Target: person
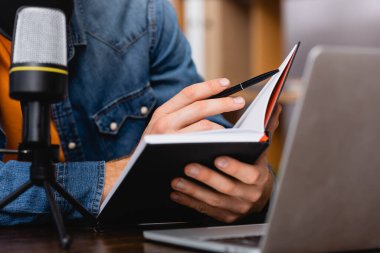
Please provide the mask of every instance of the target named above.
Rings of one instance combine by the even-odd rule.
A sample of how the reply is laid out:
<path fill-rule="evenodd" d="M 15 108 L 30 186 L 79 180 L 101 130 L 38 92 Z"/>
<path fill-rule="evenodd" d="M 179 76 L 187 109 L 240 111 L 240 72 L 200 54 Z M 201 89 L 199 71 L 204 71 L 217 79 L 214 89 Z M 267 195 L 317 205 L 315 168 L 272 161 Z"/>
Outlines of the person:
<path fill-rule="evenodd" d="M 56 166 L 57 181 L 87 208 L 94 216 L 98 213 L 101 202 L 107 195 L 125 166 L 143 134 L 183 133 L 188 132 L 218 129 L 231 126 L 220 114 L 242 109 L 246 103 L 242 97 L 213 99 L 207 98 L 228 88 L 231 82 L 224 78 L 204 82 L 197 72 L 191 57 L 190 46 L 179 29 L 175 12 L 167 0 L 142 0 L 110 1 L 92 0 L 91 4 L 80 0 L 21 0 L 0 2 L 0 118 L 1 122 L 0 148 L 16 148 L 21 139 L 21 115 L 19 102 L 8 99 L 8 86 L 11 42 L 14 16 L 18 7 L 25 5 L 56 7 L 65 10 L 69 18 L 68 33 L 69 84 L 68 97 L 62 102 L 52 105 L 52 142 L 60 144 L 60 162 Z M 185 178 L 174 178 L 171 184 L 173 191 L 170 196 L 173 201 L 203 213 L 219 221 L 231 223 L 251 214 L 262 211 L 271 195 L 274 179 L 268 164 L 266 152 L 252 165 L 227 157 L 218 157 L 214 164 L 221 172 L 216 172 L 200 164 L 190 164 L 183 168 L 187 176 L 202 183 L 197 184 Z M 43 189 L 34 187 L 0 211 L 0 225 L 8 225 L 46 221 L 49 208 Z M 28 163 L 16 161 L 9 157 L 2 157 L 0 164 L 0 200 L 29 179 Z M 57 194 L 56 199 L 67 219 L 78 219 L 82 216 Z M 268 130 L 273 131 L 277 128 L 281 108 L 277 108 Z"/>

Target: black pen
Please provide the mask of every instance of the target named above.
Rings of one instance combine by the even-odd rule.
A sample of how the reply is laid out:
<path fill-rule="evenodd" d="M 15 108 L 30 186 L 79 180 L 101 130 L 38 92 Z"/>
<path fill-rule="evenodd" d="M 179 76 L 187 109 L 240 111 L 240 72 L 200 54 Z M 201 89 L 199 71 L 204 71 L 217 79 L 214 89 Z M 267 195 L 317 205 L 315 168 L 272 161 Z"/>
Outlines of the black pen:
<path fill-rule="evenodd" d="M 243 90 L 249 87 L 259 83 L 272 76 L 279 72 L 279 71 L 280 70 L 276 69 L 260 75 L 241 83 L 230 88 L 220 93 L 210 97 L 209 99 L 212 99 L 226 97 Z"/>

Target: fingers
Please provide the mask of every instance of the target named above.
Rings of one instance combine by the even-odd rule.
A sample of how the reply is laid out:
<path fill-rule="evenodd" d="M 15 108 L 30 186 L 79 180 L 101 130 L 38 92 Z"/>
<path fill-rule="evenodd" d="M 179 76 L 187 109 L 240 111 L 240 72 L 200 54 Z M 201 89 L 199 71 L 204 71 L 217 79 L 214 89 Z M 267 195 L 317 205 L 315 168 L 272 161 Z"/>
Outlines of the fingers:
<path fill-rule="evenodd" d="M 184 128 L 177 132 L 183 133 L 192 132 L 206 131 L 213 130 L 217 130 L 224 129 L 224 127 L 211 121 L 207 120 L 201 120 L 189 126 Z"/>
<path fill-rule="evenodd" d="M 264 152 L 257 160 L 254 165 L 243 163 L 235 159 L 228 157 L 218 157 L 215 161 L 215 166 L 220 170 L 231 177 L 236 178 L 238 182 L 242 182 L 241 190 L 237 191 L 244 193 L 240 197 L 249 202 L 255 203 L 256 207 L 260 209 L 265 204 L 271 193 L 273 181 L 273 177 L 268 168 L 267 156 Z"/>
<path fill-rule="evenodd" d="M 227 98 L 214 99 L 198 101 L 191 104 L 173 113 L 168 114 L 164 115 L 159 118 L 152 121 L 147 128 L 146 133 L 154 134 L 171 133 L 175 133 L 180 131 L 184 128 L 188 127 L 205 118 L 225 112 L 237 110 L 243 108 L 245 103 L 244 99 L 239 97 L 238 98 L 226 97 Z M 193 127 L 202 127 L 201 125 L 206 123 L 204 121 L 203 122 Z M 214 125 L 208 126 L 213 128 L 216 126 Z"/>
<path fill-rule="evenodd" d="M 178 178 L 172 181 L 172 188 L 194 199 L 196 199 L 206 204 L 211 207 L 226 210 L 235 214 L 241 215 L 247 213 L 251 207 L 250 203 L 243 201 L 239 199 L 230 197 L 211 190 L 201 186 L 195 184 L 187 180 L 180 178 Z"/>
<path fill-rule="evenodd" d="M 175 130 L 179 130 L 205 118 L 222 113 L 227 112 L 238 110 L 243 108 L 245 104 L 245 100 L 241 97 L 231 98 L 233 97 L 225 97 L 225 98 L 205 100 L 195 102 L 181 109 L 176 112 L 171 114 L 166 117 L 162 118 L 162 121 L 170 122 L 170 127 Z"/>
<path fill-rule="evenodd" d="M 157 114 L 168 114 L 176 111 L 196 101 L 206 99 L 211 96 L 219 93 L 226 89 L 230 86 L 230 80 L 223 78 L 221 79 L 217 79 L 208 81 L 201 83 L 195 84 L 187 87 L 159 108 Z"/>
<path fill-rule="evenodd" d="M 144 134 L 156 134 L 186 132 L 222 129 L 221 127 L 204 120 L 205 118 L 226 112 L 238 110 L 243 108 L 245 104 L 245 100 L 241 97 L 234 98 L 230 97 L 215 99 L 206 99 L 211 96 L 219 93 L 227 88 L 230 84 L 229 79 L 218 79 L 197 84 L 187 87 L 174 97 L 156 110 L 152 117 L 152 118 L 144 132 Z"/>
<path fill-rule="evenodd" d="M 218 157 L 215 161 L 215 166 L 223 172 L 240 181 L 246 184 L 251 185 L 261 185 L 265 179 L 268 173 L 267 169 L 263 166 L 259 166 L 243 163 L 235 159 L 228 157 L 222 156 L 224 157 Z"/>
<path fill-rule="evenodd" d="M 229 196 L 242 199 L 251 202 L 256 202 L 261 196 L 261 187 L 254 185 L 247 185 L 243 183 L 221 174 L 217 172 L 199 164 L 190 164 L 185 167 L 185 173 L 186 175 L 199 181 L 220 193 Z"/>
<path fill-rule="evenodd" d="M 208 215 L 218 220 L 226 222 L 233 222 L 242 217 L 252 212 L 258 212 L 262 210 L 268 201 L 272 191 L 273 181 L 272 175 L 268 170 L 265 155 L 254 165 L 249 165 L 228 157 L 220 157 L 215 160 L 215 166 L 222 171 L 220 172 L 213 170 L 199 164 L 190 164 L 185 167 L 185 174 L 190 177 L 202 183 L 201 185 L 182 178 L 177 178 L 172 181 L 171 186 L 176 192 L 172 193 L 170 197 L 174 201 Z"/>
<path fill-rule="evenodd" d="M 185 167 L 185 174 L 190 177 L 195 179 L 205 184 L 219 192 L 227 195 L 234 196 L 239 196 L 240 192 L 237 192 L 237 182 L 218 173 L 206 167 L 199 164 L 190 164 Z"/>
<path fill-rule="evenodd" d="M 211 206 L 203 202 L 186 195 L 179 192 L 173 192 L 175 193 L 171 193 L 170 197 L 171 199 L 179 204 L 186 206 L 195 210 L 199 212 L 207 215 L 217 220 L 228 223 L 231 223 L 235 221 L 239 218 L 239 216 L 230 212 L 226 210 L 214 207 Z"/>

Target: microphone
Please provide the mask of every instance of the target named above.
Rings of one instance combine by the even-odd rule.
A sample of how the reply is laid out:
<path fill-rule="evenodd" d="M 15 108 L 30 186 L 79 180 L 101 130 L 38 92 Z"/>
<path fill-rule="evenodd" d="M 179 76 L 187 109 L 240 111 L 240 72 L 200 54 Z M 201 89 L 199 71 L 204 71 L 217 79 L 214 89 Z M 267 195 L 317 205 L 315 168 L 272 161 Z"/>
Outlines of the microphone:
<path fill-rule="evenodd" d="M 59 150 L 59 145 L 51 145 L 50 130 L 50 105 L 64 99 L 66 95 L 68 78 L 67 61 L 66 20 L 65 14 L 57 9 L 37 7 L 22 7 L 17 11 L 13 44 L 13 49 L 11 58 L 10 79 L 10 96 L 14 99 L 21 101 L 23 115 L 22 142 L 19 146 L 18 159 L 31 162 L 30 169 L 30 180 L 21 186 L 12 193 L 0 201 L 0 210 L 13 201 L 31 187 L 36 186 L 44 189 L 51 209 L 52 216 L 57 228 L 60 241 L 62 248 L 69 248 L 71 239 L 66 231 L 60 209 L 55 201 L 53 189 L 58 193 L 86 218 L 92 222 L 96 221 L 94 216 L 80 203 L 74 198 L 61 186 L 56 181 L 55 166 L 53 162 L 58 160 Z"/>
<path fill-rule="evenodd" d="M 10 96 L 14 99 L 21 101 L 23 116 L 23 148 L 30 148 L 31 145 L 50 145 L 50 104 L 63 100 L 66 94 L 68 80 L 67 59 L 66 18 L 63 12 L 58 9 L 35 7 L 21 7 L 17 12 L 16 17 L 15 30 L 13 40 L 13 50 L 11 58 L 10 79 Z"/>
<path fill-rule="evenodd" d="M 16 100 L 27 101 L 39 101 L 49 103 L 54 103 L 64 99 L 68 80 L 67 61 L 66 19 L 64 13 L 60 10 L 56 9 L 32 7 L 23 7 L 18 10 L 16 16 L 15 31 L 13 39 L 13 50 L 11 58 L 10 81 L 10 96 Z"/>

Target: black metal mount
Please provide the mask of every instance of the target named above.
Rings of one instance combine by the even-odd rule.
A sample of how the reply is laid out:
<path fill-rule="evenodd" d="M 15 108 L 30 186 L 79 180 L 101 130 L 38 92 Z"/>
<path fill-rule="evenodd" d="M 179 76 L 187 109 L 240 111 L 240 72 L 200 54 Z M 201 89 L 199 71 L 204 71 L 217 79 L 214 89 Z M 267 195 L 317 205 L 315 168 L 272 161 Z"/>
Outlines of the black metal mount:
<path fill-rule="evenodd" d="M 24 119 L 23 124 L 23 143 L 20 144 L 18 151 L 2 149 L 0 153 L 9 154 L 18 154 L 18 160 L 31 162 L 30 171 L 30 180 L 21 186 L 7 197 L 0 201 L 0 210 L 16 199 L 27 190 L 34 186 L 44 188 L 51 211 L 58 233 L 61 246 L 64 249 L 69 248 L 71 241 L 70 237 L 67 233 L 64 224 L 61 212 L 54 198 L 53 189 L 57 192 L 87 219 L 94 224 L 96 223 L 96 218 L 62 187 L 56 181 L 56 172 L 54 162 L 57 162 L 59 157 L 59 146 L 50 144 L 50 107 L 47 105 L 34 104 L 33 106 L 23 106 Z M 27 122 L 34 122 L 34 125 Z"/>

